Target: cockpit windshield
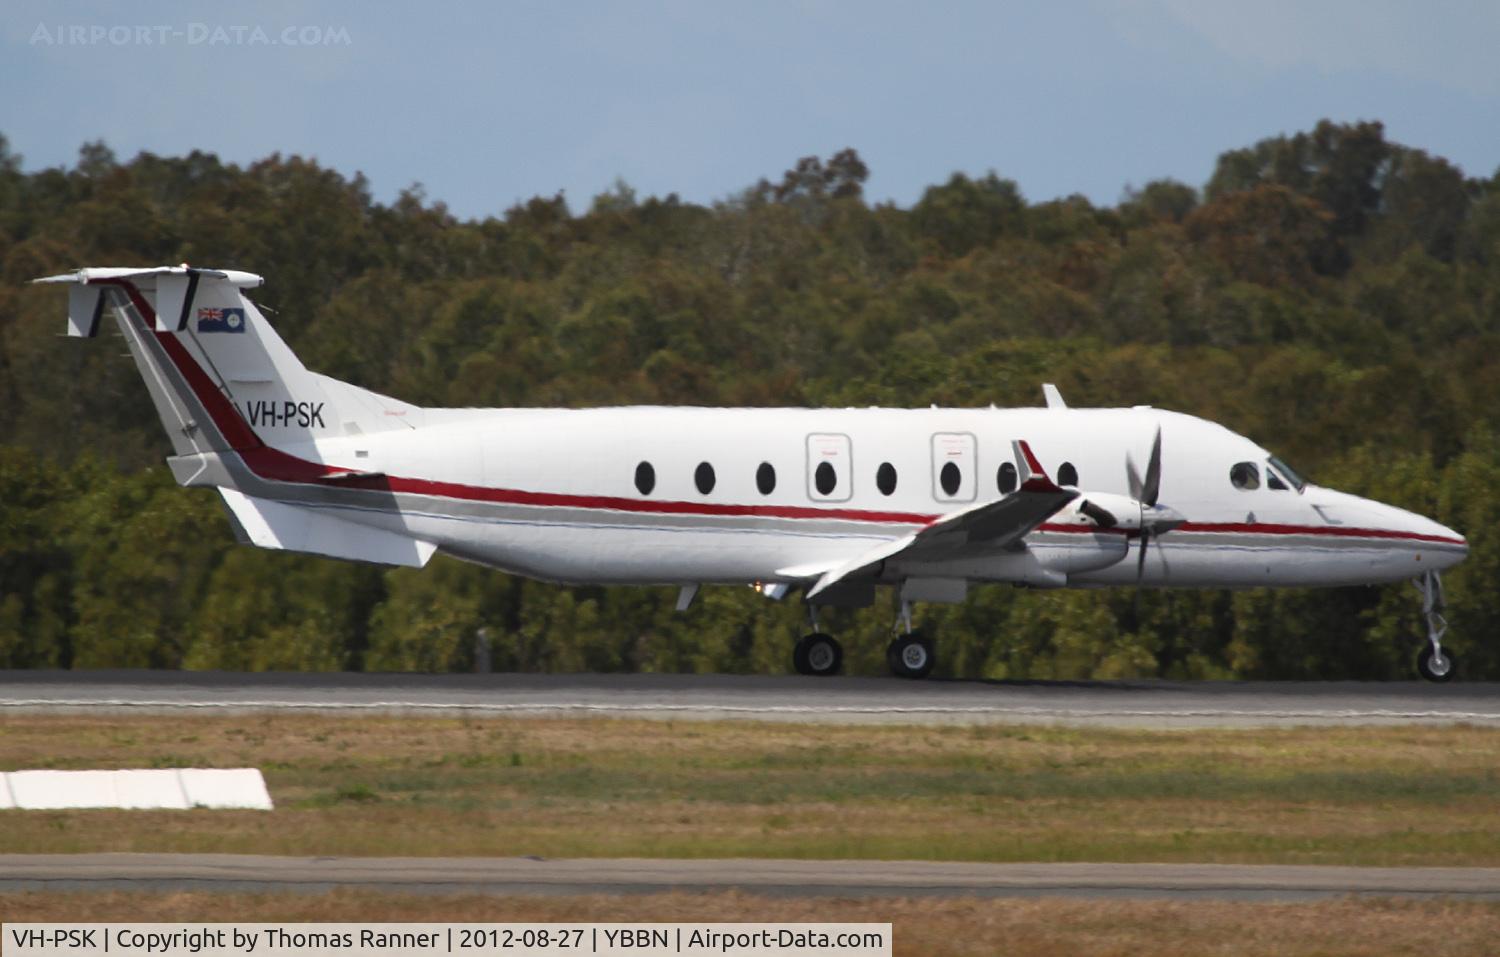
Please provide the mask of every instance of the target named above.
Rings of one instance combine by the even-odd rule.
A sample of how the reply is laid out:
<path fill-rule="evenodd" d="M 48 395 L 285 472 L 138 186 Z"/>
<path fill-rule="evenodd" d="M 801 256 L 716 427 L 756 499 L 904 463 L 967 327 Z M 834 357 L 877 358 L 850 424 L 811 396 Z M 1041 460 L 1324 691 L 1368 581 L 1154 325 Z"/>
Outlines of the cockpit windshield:
<path fill-rule="evenodd" d="M 1305 489 L 1308 482 L 1278 457 L 1272 456 L 1268 460 L 1268 464 L 1300 493 Z"/>

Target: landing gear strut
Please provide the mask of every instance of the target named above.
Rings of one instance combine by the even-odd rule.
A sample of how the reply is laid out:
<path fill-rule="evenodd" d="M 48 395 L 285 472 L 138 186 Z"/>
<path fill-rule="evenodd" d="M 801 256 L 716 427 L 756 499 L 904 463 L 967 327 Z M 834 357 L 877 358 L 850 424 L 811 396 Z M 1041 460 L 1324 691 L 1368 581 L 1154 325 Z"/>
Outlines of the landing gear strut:
<path fill-rule="evenodd" d="M 1456 671 L 1456 660 L 1452 653 L 1443 651 L 1441 643 L 1448 626 L 1443 614 L 1444 602 L 1442 583 L 1438 572 L 1427 572 L 1414 583 L 1423 595 L 1423 611 L 1427 626 L 1429 645 L 1420 651 L 1417 661 L 1418 672 L 1427 680 L 1434 682 L 1448 682 Z"/>
<path fill-rule="evenodd" d="M 819 630 L 815 608 L 809 604 L 808 611 L 812 632 L 801 638 L 794 647 L 793 660 L 795 670 L 800 674 L 811 676 L 830 676 L 836 674 L 842 666 L 843 654 L 840 643 L 831 636 Z"/>
<path fill-rule="evenodd" d="M 886 653 L 887 663 L 894 676 L 915 679 L 924 678 L 931 672 L 935 664 L 935 651 L 931 639 L 913 634 L 911 623 L 911 602 L 902 601 L 897 623 L 903 630 L 889 644 Z"/>

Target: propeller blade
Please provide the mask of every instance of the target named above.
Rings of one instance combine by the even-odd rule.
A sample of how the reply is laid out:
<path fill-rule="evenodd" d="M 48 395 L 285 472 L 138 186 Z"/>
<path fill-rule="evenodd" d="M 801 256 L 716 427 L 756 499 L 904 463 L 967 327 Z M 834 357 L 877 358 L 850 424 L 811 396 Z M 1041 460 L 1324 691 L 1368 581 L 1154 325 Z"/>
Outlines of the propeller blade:
<path fill-rule="evenodd" d="M 1162 433 L 1160 426 L 1157 427 L 1140 499 L 1147 507 L 1154 507 L 1157 503 L 1160 489 Z"/>
<path fill-rule="evenodd" d="M 1127 450 L 1126 461 L 1127 480 L 1130 497 L 1138 502 L 1142 498 L 1143 484 L 1132 457 Z"/>
<path fill-rule="evenodd" d="M 1137 567 L 1137 579 L 1133 599 L 1133 612 L 1137 629 L 1141 619 L 1140 608 L 1141 594 L 1143 586 L 1144 567 L 1147 549 L 1150 536 L 1149 530 L 1143 527 L 1141 531 Z"/>

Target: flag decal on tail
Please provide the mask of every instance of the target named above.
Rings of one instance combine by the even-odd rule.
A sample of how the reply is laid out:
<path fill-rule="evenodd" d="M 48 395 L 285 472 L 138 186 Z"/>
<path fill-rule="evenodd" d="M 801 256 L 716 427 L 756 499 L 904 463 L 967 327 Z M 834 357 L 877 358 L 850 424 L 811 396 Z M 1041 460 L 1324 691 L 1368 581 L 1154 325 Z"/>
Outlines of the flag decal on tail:
<path fill-rule="evenodd" d="M 244 308 L 222 308 L 206 307 L 197 309 L 197 331 L 201 333 L 219 332 L 244 333 L 246 326 Z"/>

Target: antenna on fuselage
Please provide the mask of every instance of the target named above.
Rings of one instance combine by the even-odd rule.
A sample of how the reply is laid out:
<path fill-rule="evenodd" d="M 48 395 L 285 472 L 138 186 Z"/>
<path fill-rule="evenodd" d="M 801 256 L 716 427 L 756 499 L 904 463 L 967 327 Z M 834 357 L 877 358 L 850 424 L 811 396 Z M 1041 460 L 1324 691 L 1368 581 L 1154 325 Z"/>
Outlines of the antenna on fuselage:
<path fill-rule="evenodd" d="M 1066 403 L 1057 387 L 1051 383 L 1043 383 L 1042 388 L 1047 408 L 1052 409 L 1064 409 L 1068 408 Z"/>

